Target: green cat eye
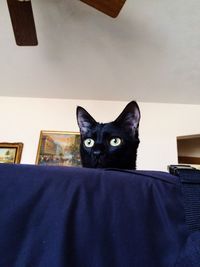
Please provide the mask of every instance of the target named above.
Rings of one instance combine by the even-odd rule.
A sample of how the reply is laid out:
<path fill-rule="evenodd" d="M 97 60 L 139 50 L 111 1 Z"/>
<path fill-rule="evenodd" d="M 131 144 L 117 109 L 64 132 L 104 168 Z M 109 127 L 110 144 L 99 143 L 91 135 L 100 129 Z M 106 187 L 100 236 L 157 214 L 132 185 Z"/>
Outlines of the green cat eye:
<path fill-rule="evenodd" d="M 116 146 L 115 147 L 120 145 L 122 141 L 119 137 L 115 137 L 117 138 L 112 138 L 110 141 L 110 145 L 112 146 Z"/>
<path fill-rule="evenodd" d="M 95 143 L 93 139 L 89 138 L 88 138 L 84 140 L 84 145 L 89 148 L 94 146 L 94 142 Z"/>

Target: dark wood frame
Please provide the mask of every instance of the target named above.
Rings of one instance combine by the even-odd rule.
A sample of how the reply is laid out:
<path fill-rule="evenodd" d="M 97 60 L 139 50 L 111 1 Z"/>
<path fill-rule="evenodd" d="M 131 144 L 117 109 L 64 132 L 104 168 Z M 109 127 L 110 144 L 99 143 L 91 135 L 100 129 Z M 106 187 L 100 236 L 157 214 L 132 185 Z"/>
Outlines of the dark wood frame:
<path fill-rule="evenodd" d="M 16 150 L 13 161 L 9 162 L 5 161 L 6 162 L 0 162 L 3 163 L 15 163 L 19 164 L 21 160 L 21 158 L 23 147 L 23 143 L 19 142 L 20 143 L 12 143 L 4 142 L 0 142 L 0 149 L 16 149 Z"/>
<path fill-rule="evenodd" d="M 198 139 L 199 140 L 200 140 L 200 134 L 195 134 L 193 135 L 178 136 L 177 139 L 177 145 L 178 159 L 178 163 L 181 164 L 187 164 L 196 165 L 200 165 L 200 157 L 193 156 L 189 155 L 180 155 L 182 154 L 178 152 L 180 152 L 181 142 L 193 142 Z M 199 141 L 198 148 L 200 149 L 200 143 Z"/>

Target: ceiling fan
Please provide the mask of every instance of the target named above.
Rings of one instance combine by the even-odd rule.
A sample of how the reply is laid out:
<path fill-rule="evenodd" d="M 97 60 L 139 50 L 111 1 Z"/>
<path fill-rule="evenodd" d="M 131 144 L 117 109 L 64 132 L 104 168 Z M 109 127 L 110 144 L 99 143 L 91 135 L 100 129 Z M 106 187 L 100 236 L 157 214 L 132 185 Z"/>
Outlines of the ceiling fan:
<path fill-rule="evenodd" d="M 36 30 L 35 25 L 32 8 L 31 1 L 29 0 L 7 0 L 8 7 L 12 24 L 13 29 L 16 42 L 17 45 L 22 46 L 34 46 L 38 44 Z"/>
<path fill-rule="evenodd" d="M 114 18 L 117 17 L 121 9 L 126 1 L 127 0 L 79 0 L 89 5 L 106 14 Z"/>
<path fill-rule="evenodd" d="M 31 0 L 7 0 L 8 7 L 12 24 L 13 29 L 16 42 L 17 45 L 22 46 L 34 46 L 38 45 L 37 35 L 35 25 L 32 7 Z M 79 0 L 85 3 L 110 16 L 114 18 L 117 17 L 126 0 Z"/>

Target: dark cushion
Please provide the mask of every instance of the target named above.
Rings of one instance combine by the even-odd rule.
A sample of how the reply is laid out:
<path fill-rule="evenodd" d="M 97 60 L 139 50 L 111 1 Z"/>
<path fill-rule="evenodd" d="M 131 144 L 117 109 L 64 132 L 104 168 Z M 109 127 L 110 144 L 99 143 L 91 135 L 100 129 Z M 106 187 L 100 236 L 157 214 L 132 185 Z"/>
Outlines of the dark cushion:
<path fill-rule="evenodd" d="M 182 196 L 179 179 L 167 173 L 161 172 L 137 171 L 128 171 L 109 169 L 94 169 L 67 167 L 53 167 L 28 165 L 0 164 L 0 267 L 7 267 L 171 267 L 177 265 L 177 259 L 187 243 L 188 233 L 185 223 L 185 219 Z"/>

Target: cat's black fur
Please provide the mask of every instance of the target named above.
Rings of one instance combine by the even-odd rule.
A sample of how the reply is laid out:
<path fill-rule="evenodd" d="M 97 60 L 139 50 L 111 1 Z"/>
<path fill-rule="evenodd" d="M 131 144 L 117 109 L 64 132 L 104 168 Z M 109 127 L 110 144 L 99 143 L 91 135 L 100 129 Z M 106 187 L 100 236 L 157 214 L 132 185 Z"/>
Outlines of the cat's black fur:
<path fill-rule="evenodd" d="M 138 106 L 136 102 L 132 101 L 126 106 L 122 112 L 115 121 L 107 123 L 100 123 L 96 122 L 92 116 L 83 108 L 79 106 L 77 108 L 77 121 L 80 129 L 81 137 L 80 150 L 82 165 L 83 167 L 96 168 L 109 168 L 132 169 L 136 169 L 136 164 L 137 150 L 139 143 L 138 130 L 140 118 L 140 111 Z"/>

